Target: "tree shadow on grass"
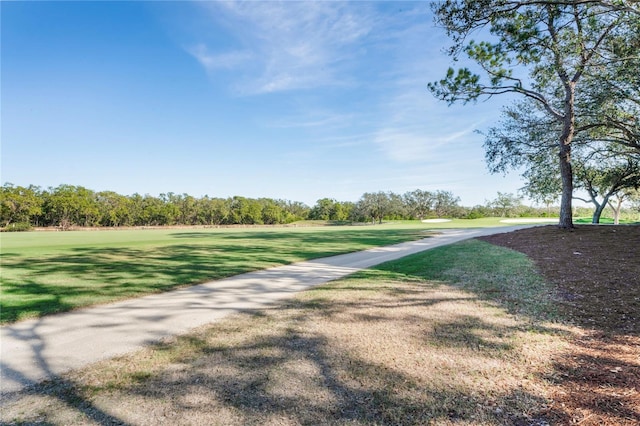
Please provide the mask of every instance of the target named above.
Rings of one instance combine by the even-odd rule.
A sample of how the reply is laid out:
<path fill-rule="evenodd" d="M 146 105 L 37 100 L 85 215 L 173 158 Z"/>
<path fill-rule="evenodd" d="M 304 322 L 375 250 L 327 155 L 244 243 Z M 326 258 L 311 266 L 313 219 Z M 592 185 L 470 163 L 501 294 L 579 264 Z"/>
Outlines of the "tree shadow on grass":
<path fill-rule="evenodd" d="M 125 393 L 169 402 L 176 413 L 195 412 L 206 422 L 225 408 L 238 417 L 229 416 L 229 424 L 260 424 L 268 421 L 299 424 L 425 424 L 444 422 L 482 422 L 488 424 L 534 424 L 537 419 L 531 417 L 526 407 L 543 406 L 544 399 L 517 386 L 499 395 L 479 389 L 470 389 L 455 383 L 444 384 L 430 380 L 430 374 L 422 374 L 420 370 L 438 368 L 430 365 L 415 366 L 415 375 L 383 358 L 379 362 L 363 359 L 363 354 L 335 342 L 335 337 L 318 330 L 310 331 L 304 324 L 319 322 L 323 324 L 355 322 L 361 330 L 376 323 L 395 322 L 400 329 L 414 326 L 416 318 L 401 313 L 408 308 L 423 307 L 428 310 L 442 303 L 469 302 L 469 298 L 428 299 L 416 297 L 393 302 L 379 299 L 352 301 L 338 297 L 329 300 L 294 301 L 274 309 L 277 318 L 284 316 L 290 326 L 275 330 L 268 327 L 273 313 L 254 316 L 252 324 L 259 329 L 267 323 L 267 329 L 229 347 L 219 335 L 228 336 L 233 340 L 233 324 L 214 329 L 189 341 L 190 345 L 201 348 L 195 362 L 183 358 L 175 361 L 188 367 L 178 372 L 172 371 L 157 375 L 145 383 L 128 388 Z M 486 349 L 477 355 L 480 360 L 489 355 L 487 351 L 504 354 L 516 349 L 508 345 L 490 347 L 488 342 L 501 339 L 518 330 L 507 327 L 497 327 L 478 318 L 459 317 L 448 324 L 439 324 L 443 329 L 448 327 L 461 337 L 437 342 L 448 350 L 464 346 L 475 350 L 479 340 L 466 338 L 481 333 L 486 339 Z M 158 346 L 158 351 L 172 351 L 172 346 Z M 210 399 L 198 402 L 197 395 L 209 395 Z M 372 310 L 376 315 L 361 315 Z"/>
<path fill-rule="evenodd" d="M 361 286 L 350 282 L 343 288 L 334 286 L 332 297 L 323 292 L 314 292 L 314 296 L 289 302 L 256 312 L 247 312 L 199 332 L 155 345 L 151 354 L 144 358 L 171 359 L 168 366 L 159 371 L 147 371 L 144 366 L 130 370 L 125 367 L 137 362 L 135 355 L 119 360 L 125 371 L 119 371 L 115 385 L 107 375 L 100 384 L 88 386 L 77 385 L 67 377 L 31 389 L 34 394 L 55 395 L 66 405 L 98 422 L 103 420 L 91 394 L 109 391 L 113 396 L 114 414 L 104 420 L 138 423 L 243 425 L 252 424 L 393 424 L 414 425 L 465 422 L 501 425 L 527 425 L 536 423 L 527 408 L 544 404 L 544 399 L 521 387 L 513 386 L 498 393 L 432 379 L 430 370 L 437 372 L 438 366 L 421 364 L 409 358 L 390 362 L 394 356 L 406 356 L 402 341 L 390 342 L 389 353 L 380 353 L 380 359 L 352 346 L 350 340 L 362 336 L 376 338 L 376 327 L 394 324 L 398 331 L 413 328 L 420 319 L 410 312 L 426 312 L 444 303 L 468 303 L 475 299 L 468 297 L 425 297 L 425 291 L 407 289 L 401 298 L 393 299 L 394 288 L 372 298 L 364 280 Z M 436 345 L 447 350 L 474 349 L 479 340 L 467 337 L 481 335 L 488 341 L 501 340 L 519 330 L 511 327 L 497 327 L 476 317 L 455 316 L 452 320 L 439 322 L 436 328 L 460 334 L 460 338 L 451 337 L 438 340 Z M 479 361 L 516 350 L 508 345 L 488 346 L 487 351 L 475 353 Z M 340 338 L 327 331 L 342 324 L 352 333 Z M 416 330 L 414 338 L 433 341 L 432 337 Z M 124 408 L 118 409 L 119 401 L 128 401 L 136 410 Z M 404 362 L 415 363 L 408 368 Z"/>
<path fill-rule="evenodd" d="M 44 258 L 19 258 L 3 262 L 2 297 L 0 312 L 2 323 L 12 322 L 25 318 L 67 311 L 78 307 L 98 304 L 165 291 L 286 263 L 287 259 L 297 260 L 295 253 L 275 253 L 256 248 L 243 248 L 241 253 L 237 254 L 238 247 L 228 247 L 192 245 L 181 245 L 148 250 L 140 250 L 120 248 L 100 249 L 81 249 L 71 254 Z"/>
<path fill-rule="evenodd" d="M 382 242 L 386 244 L 392 244 L 418 238 L 422 238 L 427 231 L 423 229 L 354 229 L 349 228 L 332 230 L 333 229 L 326 229 L 319 232 L 318 231 L 308 232 L 303 228 L 298 231 L 284 231 L 279 230 L 259 231 L 226 232 L 222 233 L 192 232 L 178 232 L 170 234 L 172 237 L 180 239 L 190 239 L 195 238 L 209 239 L 244 240 L 248 241 L 273 240 L 289 240 L 301 243 L 315 243 L 320 244 L 344 240 L 352 242 L 375 243 Z"/>
<path fill-rule="evenodd" d="M 511 386 L 497 393 L 465 387 L 456 382 L 440 383 L 421 378 L 418 372 L 438 366 L 416 364 L 413 373 L 381 361 L 376 362 L 341 347 L 332 346 L 333 338 L 309 327 L 317 321 L 332 321 L 348 327 L 364 324 L 373 325 L 401 321 L 404 326 L 399 330 L 407 330 L 425 320 L 418 316 L 406 315 L 401 319 L 389 317 L 393 309 L 414 308 L 429 312 L 443 303 L 484 300 L 499 304 L 527 319 L 527 325 L 542 333 L 559 333 L 551 328 L 547 329 L 535 314 L 506 303 L 500 295 L 501 288 L 491 285 L 473 293 L 473 287 L 465 287 L 473 296 L 457 299 L 425 299 L 418 290 L 393 288 L 393 281 L 418 284 L 432 279 L 423 274 L 430 269 L 421 255 L 404 260 L 416 263 L 414 271 L 396 273 L 393 264 L 383 265 L 347 281 L 342 288 L 328 287 L 315 291 L 315 297 L 265 310 L 254 316 L 256 330 L 266 327 L 267 331 L 250 336 L 235 344 L 234 333 L 246 332 L 235 321 L 211 328 L 207 333 L 177 338 L 177 345 L 186 344 L 196 348 L 189 357 L 174 358 L 174 367 L 156 373 L 132 372 L 130 385 L 120 389 L 114 388 L 124 400 L 139 401 L 140 415 L 153 416 L 159 404 L 165 417 L 154 418 L 158 423 L 259 424 L 266 422 L 304 424 L 420 424 L 456 422 L 514 425 L 544 424 L 545 418 L 556 424 L 567 424 L 574 420 L 576 411 L 587 410 L 619 420 L 618 424 L 640 418 L 640 411 L 630 404 L 628 396 L 609 393 L 604 397 L 586 399 L 595 393 L 593 387 L 586 388 L 579 405 L 543 407 L 547 401 L 539 395 L 518 386 Z M 518 349 L 509 343 L 509 337 L 522 329 L 495 325 L 479 317 L 461 314 L 451 320 L 435 322 L 431 330 L 416 334 L 428 345 L 469 353 L 487 361 L 515 356 Z M 581 375 L 580 362 L 594 364 L 593 355 L 580 355 L 579 359 L 557 361 L 548 380 L 566 381 L 564 373 L 576 380 Z M 93 406 L 90 391 L 68 379 L 57 382 L 55 393 Z M 601 353 L 598 364 L 609 369 L 609 376 L 599 379 L 604 384 L 614 375 L 638 368 L 636 363 L 607 357 Z M 367 275 L 390 280 L 384 298 L 370 300 L 365 296 L 380 291 L 380 286 L 367 281 Z M 289 316 L 288 327 L 274 330 L 267 329 L 273 313 Z M 176 345 L 161 344 L 156 347 L 156 353 L 172 353 Z M 441 283 L 457 284 L 452 275 L 440 276 Z M 52 390 L 36 386 L 32 392 L 44 394 Z M 462 261 L 456 256 L 443 261 L 453 265 Z M 400 306 L 392 297 L 401 295 L 405 297 Z M 328 294 L 336 291 L 342 296 L 330 298 Z M 76 410 L 81 411 L 85 405 L 78 403 Z M 492 279 L 500 279 L 500 274 L 494 274 Z"/>
<path fill-rule="evenodd" d="M 21 282 L 18 286 L 14 286 L 11 281 L 5 280 L 2 284 L 4 296 L 2 301 L 0 301 L 0 313 L 1 323 L 8 323 L 15 322 L 21 319 L 24 313 L 35 313 L 38 317 L 44 313 L 54 313 L 67 311 L 73 309 L 74 305 L 66 303 L 66 290 L 46 285 L 40 284 L 34 281 Z M 21 299 L 18 306 L 12 304 L 7 298 L 8 295 L 16 295 Z M 80 295 L 84 292 L 80 291 L 74 294 Z"/>
<path fill-rule="evenodd" d="M 31 347 L 34 361 L 37 365 L 36 369 L 50 378 L 43 382 L 28 377 L 0 360 L 1 379 L 20 383 L 26 387 L 21 392 L 6 392 L 4 388 L 0 388 L 0 424 L 25 424 L 42 425 L 57 424 L 48 417 L 56 415 L 52 412 L 26 413 L 30 415 L 36 415 L 36 419 L 29 419 L 25 420 L 20 418 L 4 419 L 5 407 L 25 395 L 37 395 L 50 397 L 64 407 L 76 412 L 85 424 L 88 419 L 92 424 L 105 425 L 128 425 L 125 421 L 97 407 L 84 395 L 79 391 L 75 384 L 67 379 L 55 375 L 43 354 L 48 349 L 39 336 L 39 322 L 35 321 L 31 328 L 20 330 L 21 338 L 32 342 Z"/>
<path fill-rule="evenodd" d="M 504 330 L 494 326 L 489 326 L 478 317 L 466 315 L 461 315 L 457 320 L 434 324 L 434 328 L 426 337 L 430 343 L 437 346 L 456 347 L 465 348 L 478 351 L 502 353 L 514 349 L 513 344 L 506 342 Z"/>
<path fill-rule="evenodd" d="M 607 322 L 599 326 L 594 321 L 591 325 L 592 330 L 585 337 L 577 339 L 568 333 L 559 332 L 572 343 L 570 351 L 557 356 L 553 363 L 553 371 L 543 378 L 559 385 L 550 406 L 540 413 L 553 424 L 571 424 L 590 420 L 594 424 L 609 424 L 632 425 L 640 424 L 640 398 L 636 389 L 640 379 L 640 365 L 638 355 L 640 351 L 640 340 L 636 333 L 610 327 Z M 503 267 L 509 263 L 497 257 L 490 275 L 480 276 L 474 272 L 476 260 L 468 248 L 482 243 L 469 241 L 440 251 L 441 258 L 435 259 L 439 265 L 450 265 L 443 268 L 420 268 L 421 264 L 429 265 L 434 259 L 428 252 L 405 258 L 401 262 L 414 263 L 413 274 L 406 274 L 409 279 L 437 279 L 470 292 L 480 299 L 497 305 L 520 318 L 526 319 L 530 327 L 543 333 L 559 333 L 543 325 L 551 319 L 556 322 L 571 325 L 575 323 L 572 317 L 565 317 L 557 309 L 553 286 L 541 278 L 517 277 L 522 272 L 531 271 L 531 266 L 523 265 L 510 271 Z M 448 346 L 475 346 L 479 348 L 510 349 L 500 342 L 486 336 L 476 317 L 458 319 L 460 323 L 455 322 L 437 326 L 429 338 Z M 494 248 L 491 255 L 475 253 L 486 261 L 490 260 L 490 256 L 514 256 L 514 252 Z M 397 266 L 391 263 L 373 268 L 379 273 L 391 273 Z M 466 276 L 479 277 L 478 281 L 469 281 Z M 533 275 L 538 276 L 537 272 L 529 272 Z M 594 300 L 597 305 L 602 300 Z M 400 268 L 405 271 L 412 268 Z M 610 315 L 614 308 L 608 310 Z"/>
<path fill-rule="evenodd" d="M 333 339 L 321 332 L 306 329 L 316 321 L 330 320 L 348 327 L 350 323 L 371 324 L 401 321 L 407 330 L 422 321 L 419 316 L 406 315 L 398 319 L 390 316 L 394 310 L 413 307 L 428 311 L 445 302 L 470 301 L 477 297 L 426 299 L 419 290 L 388 288 L 387 299 L 352 298 L 354 292 L 368 294 L 381 287 L 366 283 L 366 273 L 342 288 L 330 288 L 343 296 L 323 299 L 325 290 L 315 292 L 316 297 L 275 307 L 254 316 L 253 327 L 267 329 L 233 344 L 235 333 L 243 333 L 235 322 L 227 322 L 202 334 L 177 338 L 177 345 L 184 344 L 197 348 L 188 358 L 174 358 L 174 366 L 180 367 L 152 374 L 132 373 L 131 385 L 119 390 L 123 398 L 141 401 L 140 411 L 151 410 L 146 415 L 157 413 L 141 403 L 162 404 L 165 417 L 155 419 L 164 423 L 259 424 L 267 422 L 310 424 L 417 424 L 466 422 L 471 423 L 527 425 L 544 423 L 537 410 L 546 402 L 542 397 L 515 385 L 497 394 L 463 387 L 454 382 L 445 385 L 419 377 L 420 369 L 437 368 L 429 365 L 415 365 L 415 374 L 383 362 L 375 362 L 341 347 L 333 347 Z M 451 320 L 435 323 L 431 332 L 418 335 L 435 346 L 456 350 L 476 351 L 479 359 L 488 359 L 511 354 L 518 349 L 504 342 L 521 328 L 495 325 L 475 316 L 459 315 Z M 55 392 L 92 404 L 86 389 L 64 378 Z M 269 329 L 272 312 L 288 317 L 288 327 Z M 418 283 L 424 278 L 419 274 L 395 274 L 399 281 Z M 156 353 L 172 353 L 176 345 L 161 344 L 156 347 Z M 394 279 L 394 273 L 382 265 L 376 272 Z M 36 387 L 32 392 L 46 394 L 46 387 Z M 402 294 L 405 298 L 400 304 L 391 298 Z M 627 368 L 631 363 L 618 364 L 614 367 Z M 627 410 L 626 416 L 635 415 L 633 410 Z M 484 292 L 479 298 L 489 298 Z"/>
<path fill-rule="evenodd" d="M 121 247 L 100 248 L 92 247 L 77 248 L 66 254 L 36 258 L 17 257 L 3 258 L 2 297 L 0 304 L 0 323 L 14 322 L 26 318 L 67 311 L 79 307 L 105 303 L 164 291 L 307 259 L 329 256 L 346 252 L 340 242 L 348 243 L 353 250 L 363 249 L 379 244 L 390 244 L 407 240 L 399 231 L 378 230 L 369 232 L 333 232 L 292 234 L 275 232 L 247 232 L 224 234 L 192 233 L 176 233 L 177 238 L 211 237 L 216 241 L 211 244 L 181 244 L 144 249 Z"/>

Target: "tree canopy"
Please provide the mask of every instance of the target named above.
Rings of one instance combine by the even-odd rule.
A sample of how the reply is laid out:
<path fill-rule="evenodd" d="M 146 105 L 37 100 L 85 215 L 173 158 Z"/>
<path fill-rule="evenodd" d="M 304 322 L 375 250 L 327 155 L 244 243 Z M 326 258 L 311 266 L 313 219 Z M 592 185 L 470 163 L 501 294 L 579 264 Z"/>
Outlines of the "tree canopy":
<path fill-rule="evenodd" d="M 522 101 L 516 106 L 505 108 L 503 118 L 499 125 L 491 128 L 485 135 L 486 158 L 490 169 L 494 171 L 503 171 L 509 168 L 524 168 L 523 175 L 528 181 L 522 191 L 532 199 L 539 201 L 554 200 L 560 195 L 561 179 L 559 171 L 554 160 L 554 138 L 557 133 L 559 124 L 541 114 L 534 103 Z M 586 197 L 574 192 L 574 198 L 594 205 L 593 223 L 599 223 L 600 216 L 612 197 L 640 186 L 640 156 L 630 153 L 625 145 L 604 137 L 608 133 L 600 131 L 601 138 L 595 132 L 577 132 L 573 143 L 572 158 L 575 188 L 584 193 Z"/>
<path fill-rule="evenodd" d="M 639 97 L 634 97 L 638 81 L 637 70 L 640 35 L 640 6 L 634 1 L 601 1 L 579 0 L 570 1 L 446 0 L 432 4 L 437 23 L 443 26 L 453 43 L 448 53 L 457 59 L 463 52 L 478 68 L 461 67 L 457 70 L 450 68 L 443 79 L 429 84 L 429 88 L 435 96 L 450 103 L 470 101 L 509 93 L 521 96 L 525 101 L 508 110 L 506 115 L 536 109 L 538 122 L 552 123 L 555 133 L 551 139 L 547 133 L 540 139 L 525 139 L 522 144 L 537 143 L 545 147 L 551 157 L 557 158 L 561 188 L 560 227 L 572 228 L 572 205 L 573 189 L 572 146 L 577 133 L 600 132 L 631 149 L 637 148 L 638 124 L 629 108 L 638 106 Z M 488 152 L 490 162 L 497 155 L 509 154 L 514 150 Z M 495 171 L 513 164 L 505 161 Z M 479 34 L 484 40 L 476 42 L 472 37 Z M 509 140 L 510 144 L 519 144 L 519 140 Z"/>
<path fill-rule="evenodd" d="M 8 230 L 23 230 L 32 226 L 57 227 L 64 230 L 74 227 L 97 227 L 197 225 L 213 226 L 224 225 L 268 225 L 285 224 L 308 219 L 317 220 L 362 222 L 366 221 L 381 222 L 386 219 L 421 219 L 427 216 L 464 216 L 464 210 L 458 204 L 460 199 L 448 191 L 431 192 L 418 190 L 401 195 L 391 192 L 364 193 L 356 203 L 348 201 L 341 202 L 330 198 L 320 198 L 312 208 L 301 202 L 266 198 L 255 199 L 239 196 L 220 198 L 206 196 L 199 198 L 187 194 L 163 193 L 158 196 L 134 194 L 129 196 L 110 191 L 97 192 L 81 186 L 65 185 L 43 189 L 33 185 L 26 187 L 5 183 L 0 189 L 0 226 Z M 424 198 L 424 203 L 418 208 L 411 201 L 418 195 Z M 18 223 L 25 226 L 16 227 Z"/>

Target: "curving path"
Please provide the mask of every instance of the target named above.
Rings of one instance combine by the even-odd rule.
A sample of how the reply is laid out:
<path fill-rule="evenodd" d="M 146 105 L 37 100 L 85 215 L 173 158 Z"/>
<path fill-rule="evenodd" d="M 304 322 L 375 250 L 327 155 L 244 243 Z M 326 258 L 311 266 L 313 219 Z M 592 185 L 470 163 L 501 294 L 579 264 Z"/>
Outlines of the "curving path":
<path fill-rule="evenodd" d="M 340 278 L 362 269 L 436 247 L 479 236 L 512 231 L 524 226 L 493 228 L 448 230 L 421 240 L 293 264 L 245 274 L 169 292 L 17 323 L 0 328 L 0 396 L 9 396 L 28 386 L 94 362 L 129 352 L 172 335 L 184 333 L 191 329 L 217 320 L 231 313 L 266 306 L 302 290 Z"/>

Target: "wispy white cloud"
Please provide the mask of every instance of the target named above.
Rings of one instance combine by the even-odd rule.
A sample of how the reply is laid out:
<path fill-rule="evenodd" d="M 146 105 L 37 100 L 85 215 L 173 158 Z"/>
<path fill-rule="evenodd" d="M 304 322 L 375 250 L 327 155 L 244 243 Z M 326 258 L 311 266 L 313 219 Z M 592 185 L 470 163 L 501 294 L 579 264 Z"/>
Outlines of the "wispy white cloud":
<path fill-rule="evenodd" d="M 451 107 L 433 97 L 427 89 L 427 83 L 441 78 L 450 64 L 450 60 L 441 50 L 446 43 L 444 36 L 425 21 L 415 20 L 396 35 L 398 48 L 393 63 L 386 72 L 390 82 L 386 91 L 387 97 L 380 102 L 380 119 L 377 124 L 373 142 L 381 153 L 392 162 L 415 165 L 420 164 L 433 169 L 434 165 L 447 162 L 450 168 L 455 167 L 469 157 L 463 152 L 473 146 L 477 147 L 481 146 L 481 138 L 474 131 L 487 123 L 495 111 L 458 105 Z M 474 160 L 481 163 L 482 154 Z"/>
<path fill-rule="evenodd" d="M 375 23 L 375 14 L 367 4 L 359 4 L 327 2 L 207 2 L 201 3 L 218 26 L 224 26 L 240 47 L 236 50 L 219 52 L 204 39 L 194 46 L 186 48 L 210 73 L 225 69 L 236 71 L 240 80 L 236 86 L 243 92 L 250 94 L 270 93 L 298 89 L 306 89 L 331 85 L 349 84 L 353 79 L 342 70 L 349 67 L 358 50 L 354 47 L 369 35 Z"/>
<path fill-rule="evenodd" d="M 428 93 L 425 82 L 429 77 L 430 58 L 424 57 L 411 67 L 407 66 L 404 71 L 398 70 L 394 86 L 388 90 L 389 98 L 382 106 L 382 119 L 378 124 L 374 140 L 379 151 L 392 161 L 400 163 L 420 163 L 431 165 L 447 160 L 456 162 L 456 158 L 464 158 L 461 151 L 473 144 L 478 144 L 479 136 L 473 132 L 485 123 L 486 117 L 469 110 L 463 111 L 461 106 L 449 108 Z"/>
<path fill-rule="evenodd" d="M 326 111 L 308 111 L 274 120 L 266 123 L 266 127 L 277 128 L 314 128 L 331 129 L 333 130 L 347 126 L 355 119 L 356 114 L 350 113 L 345 113 Z"/>
<path fill-rule="evenodd" d="M 399 127 L 394 127 L 384 128 L 378 131 L 375 141 L 381 151 L 389 158 L 394 161 L 404 163 L 427 162 L 437 162 L 442 160 L 443 154 L 443 150 L 450 152 L 467 144 L 470 140 L 469 136 L 473 136 L 473 131 L 476 127 L 473 125 L 465 129 L 448 133 L 435 130 L 419 129 L 406 129 Z"/>
<path fill-rule="evenodd" d="M 353 181 L 353 191 L 386 189 L 400 191 L 420 188 L 462 191 L 486 174 L 480 136 L 473 132 L 496 119 L 496 105 L 450 107 L 434 98 L 427 90 L 427 83 L 442 78 L 451 61 L 442 51 L 449 44 L 446 36 L 432 25 L 428 4 L 421 2 L 400 3 L 386 2 L 239 2 L 201 3 L 218 29 L 224 28 L 223 42 L 203 35 L 189 51 L 211 75 L 225 74 L 236 93 L 251 95 L 305 90 L 292 96 L 274 97 L 277 101 L 286 99 L 277 110 L 268 108 L 256 120 L 261 128 L 294 136 L 296 141 L 280 151 L 282 161 L 300 171 L 300 175 L 311 175 L 320 163 L 322 171 L 312 179 L 327 179 L 326 170 L 331 169 L 338 187 L 346 191 Z"/>
<path fill-rule="evenodd" d="M 188 52 L 197 59 L 206 70 L 210 72 L 213 72 L 220 69 L 234 69 L 249 62 L 253 56 L 250 51 L 233 51 L 225 53 L 219 53 L 217 54 L 211 53 L 205 44 L 201 43 L 188 48 Z"/>

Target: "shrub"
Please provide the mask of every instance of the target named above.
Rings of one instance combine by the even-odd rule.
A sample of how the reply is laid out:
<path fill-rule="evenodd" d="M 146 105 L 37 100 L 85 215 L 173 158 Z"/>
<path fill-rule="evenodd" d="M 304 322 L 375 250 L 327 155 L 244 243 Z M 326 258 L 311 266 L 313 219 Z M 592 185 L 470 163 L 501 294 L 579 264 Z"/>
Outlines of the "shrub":
<path fill-rule="evenodd" d="M 23 232 L 32 230 L 32 227 L 30 223 L 26 222 L 18 222 L 16 223 L 12 223 L 1 229 L 2 232 Z"/>
<path fill-rule="evenodd" d="M 476 210 L 471 210 L 466 216 L 465 218 L 468 219 L 478 219 L 486 217 L 483 213 Z"/>

